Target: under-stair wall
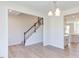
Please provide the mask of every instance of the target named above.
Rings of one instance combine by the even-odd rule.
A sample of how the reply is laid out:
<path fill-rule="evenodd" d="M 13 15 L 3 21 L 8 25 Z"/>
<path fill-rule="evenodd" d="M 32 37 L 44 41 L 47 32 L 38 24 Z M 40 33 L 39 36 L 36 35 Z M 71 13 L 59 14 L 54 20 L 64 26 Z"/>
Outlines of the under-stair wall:
<path fill-rule="evenodd" d="M 43 42 L 43 26 L 41 25 L 36 31 L 35 33 L 34 33 L 27 39 L 26 40 L 25 46 L 27 46 L 38 43 Z"/>

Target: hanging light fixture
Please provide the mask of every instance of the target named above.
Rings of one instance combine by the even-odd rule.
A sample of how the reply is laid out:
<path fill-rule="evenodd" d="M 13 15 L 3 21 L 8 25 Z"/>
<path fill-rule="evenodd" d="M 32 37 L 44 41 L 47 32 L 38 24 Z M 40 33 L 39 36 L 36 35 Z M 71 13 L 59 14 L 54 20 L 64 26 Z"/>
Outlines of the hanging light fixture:
<path fill-rule="evenodd" d="M 60 10 L 57 6 L 56 2 L 55 1 L 55 5 L 56 9 L 55 12 L 55 16 L 60 16 L 61 11 Z"/>
<path fill-rule="evenodd" d="M 48 16 L 53 16 L 52 10 L 51 9 L 48 13 Z"/>
<path fill-rule="evenodd" d="M 61 12 L 59 8 L 57 6 L 56 1 L 53 2 L 54 6 L 55 12 L 54 11 L 55 16 L 60 16 Z M 50 11 L 49 9 L 48 16 L 53 16 L 53 14 L 52 7 Z"/>
<path fill-rule="evenodd" d="M 49 4 L 50 10 L 48 12 L 48 16 L 53 16 L 52 7 L 52 3 Z"/>
<path fill-rule="evenodd" d="M 59 10 L 61 9 L 57 8 L 56 7 L 55 16 L 60 16 L 61 11 Z"/>

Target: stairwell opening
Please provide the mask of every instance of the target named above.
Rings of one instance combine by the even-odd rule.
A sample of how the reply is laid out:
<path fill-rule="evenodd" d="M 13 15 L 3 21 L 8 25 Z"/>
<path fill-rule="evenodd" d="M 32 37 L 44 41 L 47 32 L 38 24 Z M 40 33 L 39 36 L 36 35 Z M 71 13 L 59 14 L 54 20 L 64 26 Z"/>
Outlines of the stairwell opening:
<path fill-rule="evenodd" d="M 39 43 L 42 43 L 43 41 L 43 18 L 41 17 L 36 16 L 24 13 L 14 10 L 9 9 L 8 12 L 8 45 L 9 47 L 15 45 L 20 45 L 18 44 L 22 45 L 27 46 Z"/>

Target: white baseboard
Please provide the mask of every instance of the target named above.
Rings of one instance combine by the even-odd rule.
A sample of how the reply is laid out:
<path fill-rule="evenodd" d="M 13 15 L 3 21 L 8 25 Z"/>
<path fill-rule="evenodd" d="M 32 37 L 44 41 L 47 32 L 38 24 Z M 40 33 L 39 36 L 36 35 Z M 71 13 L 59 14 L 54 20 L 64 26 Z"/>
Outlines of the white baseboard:
<path fill-rule="evenodd" d="M 17 45 L 21 44 L 22 41 L 20 42 L 9 44 L 7 45 L 9 46 Z"/>
<path fill-rule="evenodd" d="M 54 44 L 50 43 L 48 43 L 48 45 L 56 47 L 62 49 L 64 49 L 64 45 L 63 47 L 60 47 Z"/>
<path fill-rule="evenodd" d="M 25 46 L 30 46 L 35 44 L 42 43 L 42 41 L 38 41 L 40 42 L 31 43 L 33 44 L 27 44 L 26 42 Z"/>
<path fill-rule="evenodd" d="M 48 42 L 43 42 L 43 46 L 45 46 L 49 45 Z"/>

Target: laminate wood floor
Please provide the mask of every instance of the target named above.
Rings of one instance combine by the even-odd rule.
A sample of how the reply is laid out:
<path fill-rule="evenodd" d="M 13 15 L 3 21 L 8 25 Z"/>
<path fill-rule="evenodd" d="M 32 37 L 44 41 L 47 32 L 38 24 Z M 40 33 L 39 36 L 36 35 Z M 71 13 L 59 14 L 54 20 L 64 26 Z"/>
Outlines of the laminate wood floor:
<path fill-rule="evenodd" d="M 45 46 L 45 47 L 40 43 L 41 44 L 31 45 L 33 46 L 24 47 L 23 45 L 19 45 L 9 46 L 9 58 L 79 58 L 79 44 L 74 44 L 76 43 L 71 44 L 71 46 L 69 49 L 68 47 L 63 50 L 52 46 Z"/>

